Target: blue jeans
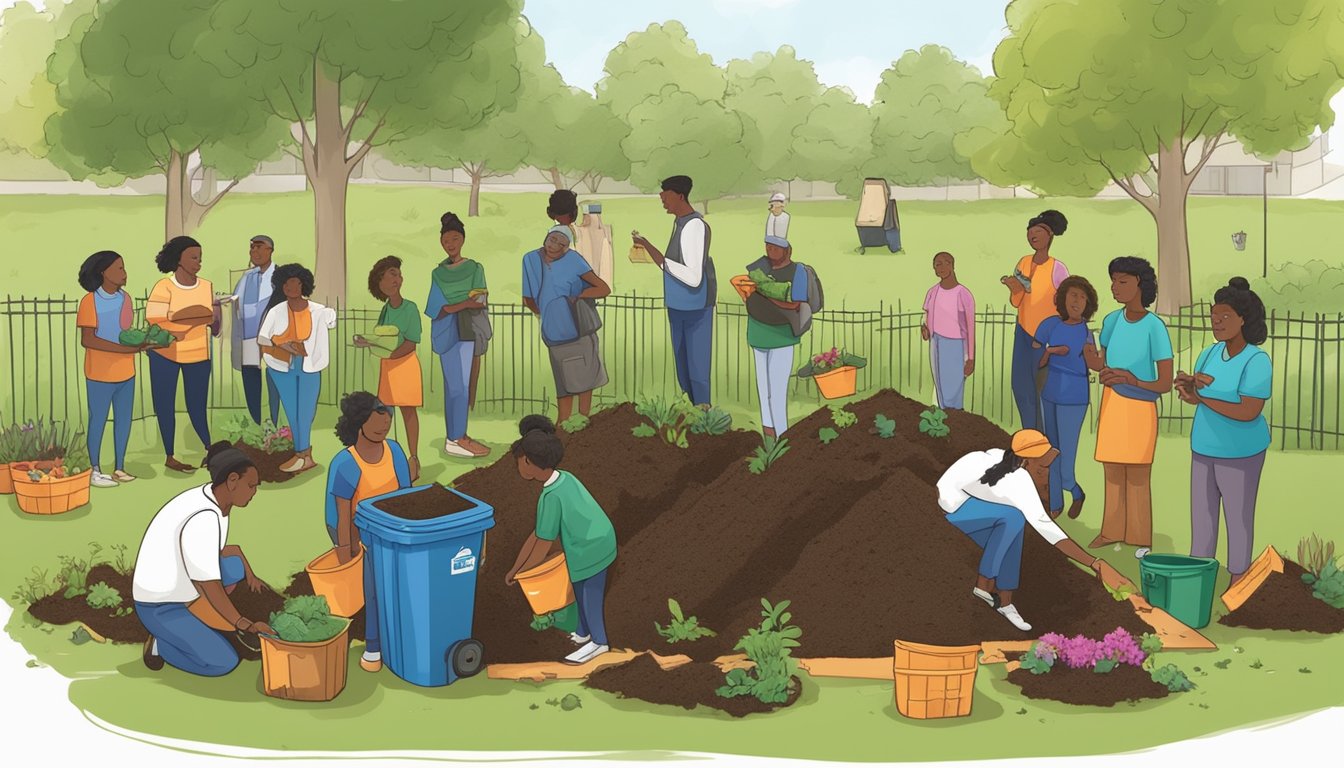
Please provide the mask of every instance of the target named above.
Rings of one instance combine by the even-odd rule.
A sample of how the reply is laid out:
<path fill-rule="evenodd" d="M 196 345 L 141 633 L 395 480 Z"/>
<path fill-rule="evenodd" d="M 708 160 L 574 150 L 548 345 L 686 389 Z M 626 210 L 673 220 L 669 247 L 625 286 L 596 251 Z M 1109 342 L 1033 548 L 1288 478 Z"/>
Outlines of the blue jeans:
<path fill-rule="evenodd" d="M 712 353 L 714 306 L 688 311 L 668 309 L 671 332 L 671 339 L 676 365 L 678 384 L 696 406 L 710 404 L 711 390 L 710 386 Z"/>
<path fill-rule="evenodd" d="M 1089 404 L 1073 405 L 1060 404 L 1042 399 L 1042 410 L 1044 426 L 1043 431 L 1052 446 L 1060 450 L 1060 456 L 1050 465 L 1050 511 L 1063 510 L 1063 492 L 1067 490 L 1075 500 L 1085 496 L 1077 482 L 1075 470 L 1080 434 L 1088 410 Z"/>
<path fill-rule="evenodd" d="M 239 664 L 239 657 L 224 634 L 208 626 L 190 612 L 186 603 L 144 603 L 136 601 L 134 606 L 137 617 L 157 642 L 159 655 L 169 664 L 188 673 L 210 677 L 222 676 L 233 670 Z M 220 560 L 222 582 L 225 587 L 233 586 L 244 579 L 244 571 L 241 558 L 227 557 Z M 264 621 L 269 617 L 258 617 Z"/>
<path fill-rule="evenodd" d="M 291 369 L 283 373 L 268 367 L 269 378 L 278 394 L 293 434 L 294 449 L 298 452 L 307 451 L 311 446 L 311 431 L 316 414 L 321 384 L 321 372 L 308 373 L 302 370 L 302 360 L 295 359 L 291 364 Z"/>
<path fill-rule="evenodd" d="M 965 340 L 946 337 L 931 333 L 930 346 L 932 369 L 937 400 L 941 410 L 962 409 L 964 404 L 965 376 Z"/>
<path fill-rule="evenodd" d="M 1035 340 L 1018 324 L 1014 325 L 1015 330 L 1011 366 L 1011 388 L 1020 418 L 1022 429 L 1041 429 L 1041 405 L 1038 384 L 1038 377 L 1040 373 L 1039 362 L 1044 350 L 1033 346 Z"/>
<path fill-rule="evenodd" d="M 211 444 L 207 409 L 212 363 L 209 359 L 193 363 L 180 364 L 152 351 L 148 354 L 151 383 L 151 396 L 166 455 L 172 457 L 175 452 L 176 410 L 177 388 L 179 372 L 183 380 L 186 408 L 195 432 L 207 450 Z"/>
<path fill-rule="evenodd" d="M 87 438 L 87 447 L 93 468 L 101 472 L 101 446 L 109 410 L 114 412 L 115 470 L 125 470 L 125 456 L 131 431 L 135 389 L 135 378 L 123 382 L 111 383 L 86 380 L 89 409 L 89 426 Z"/>
<path fill-rule="evenodd" d="M 247 407 L 254 422 L 260 424 L 262 420 L 261 402 L 262 392 L 262 381 L 264 377 L 267 384 L 270 419 L 272 423 L 278 424 L 280 403 L 279 395 L 274 381 L 268 376 L 263 377 L 261 367 L 255 366 L 242 366 L 241 373 Z"/>
<path fill-rule="evenodd" d="M 996 580 L 996 587 L 1000 590 L 1013 590 L 1019 586 L 1023 539 L 1026 522 L 1021 512 L 1013 507 L 988 502 L 971 497 L 956 512 L 946 515 L 947 520 L 977 543 L 983 550 L 978 572 L 980 576 Z"/>
<path fill-rule="evenodd" d="M 470 377 L 473 353 L 475 346 L 474 342 L 457 341 L 451 344 L 444 353 L 440 354 L 441 367 L 444 379 L 445 425 L 447 439 L 455 442 L 467 434 L 470 392 Z"/>
<path fill-rule="evenodd" d="M 366 653 L 380 653 L 381 645 L 378 618 L 378 605 L 374 582 L 374 575 L 372 559 L 372 551 L 365 551 L 363 566 L 363 588 L 365 599 L 365 633 Z M 327 525 L 327 531 L 334 546 L 339 543 L 336 528 Z"/>
<path fill-rule="evenodd" d="M 609 645 L 604 616 L 604 603 L 608 569 L 604 569 L 592 577 L 572 583 L 579 614 L 577 634 L 590 637 L 592 642 L 598 645 Z"/>

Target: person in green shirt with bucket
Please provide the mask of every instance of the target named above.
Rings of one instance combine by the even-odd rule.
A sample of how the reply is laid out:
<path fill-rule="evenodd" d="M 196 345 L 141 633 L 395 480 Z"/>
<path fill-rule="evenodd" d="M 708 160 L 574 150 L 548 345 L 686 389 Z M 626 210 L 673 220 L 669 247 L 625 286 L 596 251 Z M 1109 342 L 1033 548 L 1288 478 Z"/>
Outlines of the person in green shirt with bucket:
<path fill-rule="evenodd" d="M 752 280 L 767 279 L 770 285 L 753 282 L 754 288 L 744 299 L 747 311 L 747 343 L 752 348 L 760 404 L 761 424 L 765 441 L 770 442 L 783 435 L 788 427 L 787 408 L 788 382 L 793 373 L 794 352 L 806 330 L 810 327 L 812 292 L 818 285 L 815 273 L 809 267 L 793 261 L 791 244 L 781 237 L 766 235 L 764 256 L 746 267 Z"/>
<path fill-rule="evenodd" d="M 581 665 L 607 652 L 610 648 L 604 620 L 604 602 L 608 572 L 617 555 L 617 540 L 611 521 L 583 484 L 571 474 L 558 468 L 565 451 L 552 420 L 542 415 L 529 415 L 520 422 L 520 438 L 511 447 L 519 472 L 524 479 L 543 483 L 537 509 L 536 528 L 524 544 L 514 565 L 505 578 L 506 585 L 514 586 L 518 574 L 536 567 L 550 559 L 557 547 L 564 553 L 579 613 L 578 629 L 570 638 L 581 647 L 563 659 L 567 664 Z"/>

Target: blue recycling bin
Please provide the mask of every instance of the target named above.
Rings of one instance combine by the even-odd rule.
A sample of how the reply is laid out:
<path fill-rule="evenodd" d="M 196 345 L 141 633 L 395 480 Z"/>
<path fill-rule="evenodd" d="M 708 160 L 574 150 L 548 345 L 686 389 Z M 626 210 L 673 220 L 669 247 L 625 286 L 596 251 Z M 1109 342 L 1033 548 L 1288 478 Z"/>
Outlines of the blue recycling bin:
<path fill-rule="evenodd" d="M 471 637 L 477 579 L 486 531 L 494 526 L 493 507 L 452 489 L 447 489 L 474 505 L 466 511 L 427 520 L 407 520 L 379 510 L 375 506 L 379 501 L 426 490 L 432 486 L 419 486 L 360 501 L 356 509 L 355 522 L 372 564 L 384 663 L 402 680 L 425 687 L 443 686 L 478 673 L 483 665 L 483 647 Z"/>

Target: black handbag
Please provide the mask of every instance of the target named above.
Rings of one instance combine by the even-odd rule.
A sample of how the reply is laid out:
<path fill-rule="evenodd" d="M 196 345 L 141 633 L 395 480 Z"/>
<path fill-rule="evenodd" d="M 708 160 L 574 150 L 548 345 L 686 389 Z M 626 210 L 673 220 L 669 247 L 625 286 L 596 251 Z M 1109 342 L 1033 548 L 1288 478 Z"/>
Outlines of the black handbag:
<path fill-rule="evenodd" d="M 576 338 L 582 338 L 596 333 L 602 326 L 602 321 L 596 307 L 596 300 L 570 297 L 569 302 L 572 315 L 577 334 Z M 541 270 L 541 280 L 544 287 L 547 272 L 549 268 L 544 255 L 538 254 Z"/>

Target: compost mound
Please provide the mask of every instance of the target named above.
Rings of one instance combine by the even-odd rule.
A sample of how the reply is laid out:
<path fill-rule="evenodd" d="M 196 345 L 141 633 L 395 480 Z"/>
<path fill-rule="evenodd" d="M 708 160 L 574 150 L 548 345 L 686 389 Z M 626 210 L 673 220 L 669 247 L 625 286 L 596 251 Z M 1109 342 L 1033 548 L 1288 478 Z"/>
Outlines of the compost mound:
<path fill-rule="evenodd" d="M 1304 583 L 1301 577 L 1308 572 L 1297 563 L 1284 559 L 1284 573 L 1272 573 L 1241 607 L 1219 619 L 1222 625 L 1259 630 L 1286 630 L 1328 634 L 1344 632 L 1344 610 L 1337 609 L 1314 597 L 1311 586 Z"/>
<path fill-rule="evenodd" d="M 241 440 L 234 443 L 234 447 L 243 453 L 256 467 L 259 481 L 269 483 L 285 483 L 298 475 L 282 471 L 280 467 L 290 462 L 294 456 L 292 452 L 268 453 L 245 443 Z"/>
<path fill-rule="evenodd" d="M 1008 681 L 1018 686 L 1027 698 L 1053 700 L 1069 704 L 1110 707 L 1122 702 L 1166 697 L 1171 693 L 1166 686 L 1153 681 L 1149 672 L 1139 667 L 1121 664 L 1108 673 L 1099 674 L 1090 669 L 1072 669 L 1060 665 L 1045 674 L 1038 675 L 1021 668 L 1007 674 Z"/>
<path fill-rule="evenodd" d="M 1122 626 L 1137 635 L 1149 630 L 1127 604 L 1114 601 L 1090 571 L 1078 567 L 1029 529 L 1025 536 L 1022 582 L 1014 601 L 1034 630 L 1024 634 L 971 594 L 981 550 L 946 521 L 937 504 L 936 481 L 948 466 L 968 452 L 1008 446 L 1009 435 L 982 417 L 959 410 L 948 415 L 949 437 L 935 438 L 918 432 L 919 413 L 929 407 L 886 390 L 847 407 L 859 420 L 826 446 L 818 438 L 818 429 L 835 426 L 826 407 L 802 419 L 785 433 L 791 448 L 762 475 L 750 474 L 746 460 L 760 444 L 759 435 L 737 431 L 720 437 L 690 436 L 690 448 L 680 450 L 655 438 L 634 438 L 630 430 L 642 421 L 629 405 L 595 415 L 588 429 L 567 436 L 563 467 L 582 480 L 613 521 L 620 551 L 610 573 L 605 617 L 612 647 L 684 653 L 701 662 L 732 653 L 737 640 L 760 621 L 761 598 L 792 601 L 793 623 L 803 629 L 799 657 L 888 657 L 895 639 L 942 645 L 969 645 L 988 640 L 1032 639 L 1047 632 L 1096 636 Z M 484 643 L 486 663 L 558 660 L 573 648 L 563 633 L 530 631 L 531 612 L 520 588 L 502 582 L 534 524 L 539 485 L 521 480 L 510 458 L 460 477 L 457 488 L 494 506 L 497 515 L 478 583 L 474 635 Z M 655 632 L 654 623 L 666 624 L 668 597 L 719 635 L 672 647 Z M 897 422 L 897 435 L 885 440 L 871 431 L 878 413 Z"/>
<path fill-rule="evenodd" d="M 623 698 L 637 699 L 656 704 L 676 706 L 689 710 L 702 706 L 718 710 L 740 718 L 750 714 L 765 713 L 795 704 L 801 692 L 801 682 L 794 678 L 785 704 L 767 704 L 751 696 L 724 698 L 714 692 L 725 683 L 726 674 L 710 662 L 692 662 L 665 672 L 651 656 L 642 655 L 622 665 L 601 669 L 589 677 L 584 686 L 616 694 Z"/>
<path fill-rule="evenodd" d="M 378 502 L 375 506 L 384 512 L 403 519 L 414 520 L 427 520 L 471 510 L 474 505 L 437 483 L 422 491 L 402 495 Z"/>

